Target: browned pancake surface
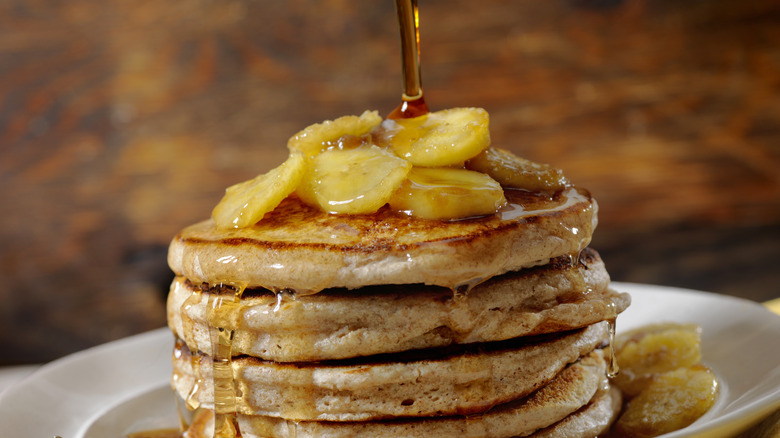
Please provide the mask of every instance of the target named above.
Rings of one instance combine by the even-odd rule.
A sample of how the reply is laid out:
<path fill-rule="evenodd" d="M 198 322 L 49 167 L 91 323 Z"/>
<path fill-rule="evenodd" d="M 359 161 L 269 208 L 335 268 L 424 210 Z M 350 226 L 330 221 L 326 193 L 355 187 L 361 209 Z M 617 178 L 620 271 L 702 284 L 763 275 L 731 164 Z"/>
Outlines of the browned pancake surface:
<path fill-rule="evenodd" d="M 506 191 L 510 205 L 504 211 L 487 217 L 447 222 L 414 218 L 385 209 L 370 215 L 331 215 L 307 206 L 295 197 L 288 198 L 253 227 L 218 231 L 210 220 L 187 227 L 171 241 L 168 261 L 172 270 L 196 283 L 223 283 L 273 289 L 292 289 L 304 293 L 335 287 L 358 288 L 366 285 L 423 283 L 453 288 L 473 284 L 502 273 L 546 262 L 551 258 L 567 254 L 576 254 L 588 244 L 596 224 L 597 205 L 586 190 L 569 188 L 550 196 L 513 190 Z"/>
<path fill-rule="evenodd" d="M 214 301 L 234 293 L 231 288 L 196 286 L 179 277 L 173 283 L 168 301 L 168 322 L 174 333 L 185 341 L 190 349 L 212 354 L 210 327 L 219 326 L 233 331 L 233 355 L 245 354 L 264 359 L 284 362 L 326 360 L 436 347 L 452 344 L 488 342 L 523 336 L 574 329 L 614 317 L 628 306 L 631 297 L 608 289 L 609 277 L 596 251 L 587 249 L 582 253 L 578 267 L 573 269 L 569 260 L 561 258 L 550 264 L 504 274 L 493 278 L 464 293 L 457 293 L 442 287 L 415 285 L 389 285 L 368 287 L 354 290 L 329 289 L 313 295 L 294 297 L 283 295 L 278 298 L 268 291 L 247 290 L 238 302 L 215 307 Z"/>
<path fill-rule="evenodd" d="M 566 366 L 605 342 L 607 331 L 606 323 L 598 323 L 581 330 L 539 339 L 521 339 L 480 345 L 458 346 L 441 350 L 408 352 L 341 361 L 292 363 L 284 364 L 243 356 L 232 359 L 232 375 L 237 393 L 236 408 L 239 413 L 270 416 L 297 420 L 359 421 L 403 417 L 439 415 L 472 414 L 526 395 L 546 384 Z M 213 406 L 214 394 L 212 359 L 207 356 L 190 354 L 183 344 L 177 344 L 173 359 L 174 375 L 172 380 L 174 387 L 183 398 L 194 397 L 202 406 Z"/>
<path fill-rule="evenodd" d="M 363 437 L 495 437 L 524 436 L 551 425 L 556 424 L 592 401 L 607 383 L 605 372 L 606 367 L 600 350 L 596 350 L 580 360 L 568 366 L 546 385 L 530 395 L 495 407 L 485 412 L 469 416 L 436 416 L 417 418 L 398 418 L 387 420 L 353 422 L 291 421 L 281 418 L 242 414 L 237 415 L 242 436 L 249 438 L 293 438 L 328 437 L 332 438 Z M 206 428 L 204 423 L 197 422 L 188 431 L 191 435 L 200 436 Z M 209 412 L 204 412 L 204 419 L 208 417 Z"/>

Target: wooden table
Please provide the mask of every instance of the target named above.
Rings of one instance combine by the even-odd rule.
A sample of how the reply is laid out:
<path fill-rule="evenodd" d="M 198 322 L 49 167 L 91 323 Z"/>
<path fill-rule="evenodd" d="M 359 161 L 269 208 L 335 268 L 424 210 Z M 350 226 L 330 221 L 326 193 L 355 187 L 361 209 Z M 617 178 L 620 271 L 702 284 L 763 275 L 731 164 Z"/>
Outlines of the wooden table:
<path fill-rule="evenodd" d="M 207 216 L 226 186 L 270 169 L 284 160 L 286 138 L 310 123 L 374 108 L 386 114 L 398 103 L 401 88 L 399 44 L 393 2 L 288 1 L 268 2 L 241 0 L 156 2 L 131 0 L 7 1 L 0 3 L 0 235 L 0 364 L 40 363 L 103 342 L 164 325 L 164 298 L 172 275 L 164 262 L 168 241 L 179 228 Z M 430 107 L 481 106 L 490 111 L 493 142 L 532 159 L 554 164 L 600 199 L 600 225 L 592 245 L 601 252 L 614 279 L 697 288 L 762 301 L 780 296 L 780 5 L 776 1 L 675 0 L 421 1 L 423 84 Z"/>

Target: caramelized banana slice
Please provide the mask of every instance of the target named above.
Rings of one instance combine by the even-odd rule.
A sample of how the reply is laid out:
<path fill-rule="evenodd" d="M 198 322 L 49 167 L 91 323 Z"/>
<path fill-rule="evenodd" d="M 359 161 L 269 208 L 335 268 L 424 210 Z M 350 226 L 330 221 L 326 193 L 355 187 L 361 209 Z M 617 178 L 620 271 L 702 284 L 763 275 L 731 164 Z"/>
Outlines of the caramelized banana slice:
<path fill-rule="evenodd" d="M 695 365 L 691 367 L 681 368 L 655 377 L 645 390 L 629 402 L 627 407 L 616 423 L 615 429 L 619 436 L 642 438 L 653 437 L 684 428 L 692 423 L 710 409 L 714 403 L 717 395 L 717 381 L 714 373 L 702 365 Z"/>
<path fill-rule="evenodd" d="M 286 197 L 294 191 L 302 179 L 306 169 L 305 160 L 302 154 L 292 153 L 284 163 L 267 173 L 258 176 L 253 179 L 236 184 L 226 189 L 226 193 L 212 212 L 212 217 L 218 228 L 241 228 L 250 226 L 256 223 L 268 212 L 272 210 Z"/>
<path fill-rule="evenodd" d="M 420 167 L 443 167 L 457 165 L 477 155 L 490 144 L 488 124 L 489 118 L 487 112 L 480 108 L 454 108 L 426 114 L 419 117 L 407 119 L 387 120 L 383 123 L 379 135 L 397 155 Z"/>
<path fill-rule="evenodd" d="M 613 381 L 627 396 L 634 396 L 644 389 L 656 375 L 676 369 L 693 365 L 699 362 L 701 358 L 701 328 L 694 324 L 688 324 L 666 323 L 646 326 L 619 335 L 616 339 L 616 356 L 620 372 Z"/>
<path fill-rule="evenodd" d="M 307 156 L 312 157 L 329 148 L 338 147 L 340 142 L 346 137 L 359 137 L 368 133 L 383 121 L 376 111 L 365 111 L 361 116 L 343 116 L 331 121 L 326 121 L 308 126 L 293 136 L 288 141 L 288 149 L 292 152 L 301 152 Z"/>
<path fill-rule="evenodd" d="M 557 191 L 563 189 L 568 183 L 561 170 L 546 164 L 538 163 L 516 156 L 509 151 L 493 147 L 489 147 L 473 158 L 466 162 L 466 168 L 488 174 L 503 186 L 534 191 Z"/>
<path fill-rule="evenodd" d="M 392 194 L 403 182 L 411 168 L 411 164 L 388 151 L 373 145 L 364 145 L 351 149 L 333 149 L 322 152 L 313 159 L 310 171 L 304 178 L 298 190 L 299 195 L 303 201 L 319 207 L 323 210 L 332 213 L 358 214 L 375 212 L 386 203 Z"/>
<path fill-rule="evenodd" d="M 393 195 L 389 202 L 390 206 L 395 209 L 417 217 L 432 219 L 454 219 L 493 214 L 508 203 L 500 185 L 486 174 L 462 169 L 440 168 L 412 168 L 403 184 Z"/>

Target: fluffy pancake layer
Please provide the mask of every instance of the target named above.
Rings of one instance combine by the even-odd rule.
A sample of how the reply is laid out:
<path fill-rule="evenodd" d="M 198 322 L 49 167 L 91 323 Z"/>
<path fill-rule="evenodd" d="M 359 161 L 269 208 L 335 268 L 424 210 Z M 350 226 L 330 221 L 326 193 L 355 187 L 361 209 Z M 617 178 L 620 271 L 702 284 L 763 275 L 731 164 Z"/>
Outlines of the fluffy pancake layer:
<path fill-rule="evenodd" d="M 629 305 L 630 297 L 608 289 L 609 277 L 596 251 L 586 249 L 580 257 L 578 267 L 573 270 L 567 256 L 548 265 L 505 274 L 491 279 L 475 287 L 466 294 L 457 294 L 446 288 L 417 285 L 394 285 L 370 287 L 352 291 L 343 289 L 327 290 L 317 294 L 279 300 L 270 292 L 246 291 L 238 304 L 227 307 L 229 317 L 216 316 L 211 303 L 219 293 L 234 294 L 233 289 L 220 287 L 203 290 L 180 277 L 173 282 L 168 300 L 168 321 L 174 333 L 186 342 L 189 350 L 212 354 L 209 327 L 221 322 L 233 331 L 233 355 L 248 355 L 267 360 L 290 362 L 337 359 L 459 344 L 498 341 L 517 337 L 575 329 L 613 317 Z"/>
<path fill-rule="evenodd" d="M 168 299 L 168 322 L 178 340 L 174 351 L 172 385 L 189 407 L 199 406 L 207 416 L 197 416 L 187 436 L 208 436 L 208 413 L 221 424 L 236 424 L 245 437 L 448 436 L 594 436 L 603 432 L 619 409 L 620 397 L 608 388 L 602 349 L 608 338 L 608 322 L 629 306 L 630 296 L 609 289 L 609 277 L 597 253 L 587 248 L 596 224 L 597 204 L 586 191 L 571 187 L 551 195 L 513 190 L 505 191 L 510 206 L 493 216 L 446 222 L 413 218 L 385 209 L 370 215 L 333 216 L 308 207 L 293 195 L 251 228 L 218 231 L 211 220 L 188 227 L 171 241 L 168 264 L 176 274 Z"/>
<path fill-rule="evenodd" d="M 609 400 L 605 372 L 605 364 L 601 350 L 595 350 L 580 360 L 568 366 L 546 385 L 528 396 L 495 407 L 483 413 L 469 416 L 443 416 L 372 421 L 329 422 L 325 421 L 291 421 L 275 417 L 239 414 L 238 423 L 243 437 L 301 438 L 318 437 L 336 438 L 355 437 L 442 437 L 446 436 L 489 437 L 526 436 L 544 428 L 546 433 L 553 429 L 549 425 L 563 424 L 571 413 L 588 420 L 592 423 L 603 423 L 601 412 L 594 412 L 593 406 L 601 406 L 603 398 Z M 202 432 L 210 427 L 204 418 L 194 424 Z M 574 425 L 566 423 L 569 430 L 575 425 L 586 431 L 587 425 L 581 421 Z"/>
<path fill-rule="evenodd" d="M 535 438 L 595 438 L 608 431 L 620 412 L 622 401 L 622 394 L 617 387 L 610 385 L 597 393 L 593 400 L 586 406 L 561 421 L 535 433 L 531 436 Z"/>
<path fill-rule="evenodd" d="M 607 340 L 607 323 L 598 323 L 586 328 L 564 334 L 455 348 L 454 350 L 416 352 L 412 355 L 396 354 L 371 357 L 371 362 L 359 361 L 282 364 L 248 357 L 237 357 L 232 360 L 232 370 L 237 392 L 237 413 L 271 416 L 295 420 L 355 421 L 414 416 L 472 414 L 526 395 L 547 383 L 565 367 Z M 211 357 L 203 355 L 192 357 L 184 345 L 179 344 L 174 355 L 174 387 L 183 398 L 187 398 L 198 384 L 197 398 L 200 404 L 208 407 L 214 400 Z"/>
<path fill-rule="evenodd" d="M 276 290 L 291 289 L 301 293 L 313 293 L 328 288 L 342 287 L 351 289 L 380 284 L 419 284 L 437 285 L 454 289 L 475 284 L 506 272 L 546 263 L 552 258 L 569 254 L 578 254 L 589 242 L 597 221 L 597 205 L 588 192 L 575 188 L 569 188 L 550 196 L 515 190 L 506 190 L 509 206 L 498 214 L 482 218 L 448 222 L 412 218 L 383 208 L 375 214 L 346 216 L 331 215 L 307 206 L 295 197 L 288 198 L 253 227 L 233 230 L 217 230 L 211 220 L 187 227 L 174 238 L 169 249 L 168 261 L 172 271 L 194 283 L 227 284 Z"/>

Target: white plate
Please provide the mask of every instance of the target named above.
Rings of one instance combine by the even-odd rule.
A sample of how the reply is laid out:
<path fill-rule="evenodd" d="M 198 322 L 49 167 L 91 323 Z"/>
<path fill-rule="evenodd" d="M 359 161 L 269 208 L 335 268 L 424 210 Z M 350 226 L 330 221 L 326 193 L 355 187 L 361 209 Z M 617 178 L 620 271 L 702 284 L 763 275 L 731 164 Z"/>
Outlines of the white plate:
<path fill-rule="evenodd" d="M 0 423 L 3 435 L 17 437 L 116 438 L 133 431 L 173 427 L 177 425 L 175 400 L 168 386 L 170 372 L 170 357 L 173 340 L 167 329 L 161 329 L 93 348 L 47 364 L 31 376 L 0 395 Z M 618 332 L 640 325 L 666 321 L 699 323 L 703 328 L 703 360 L 717 373 L 721 384 L 719 398 L 715 406 L 692 426 L 668 435 L 672 437 L 727 436 L 745 428 L 780 407 L 780 318 L 754 302 L 702 292 L 646 285 L 614 283 L 615 288 L 632 294 L 633 304 L 618 320 Z"/>

